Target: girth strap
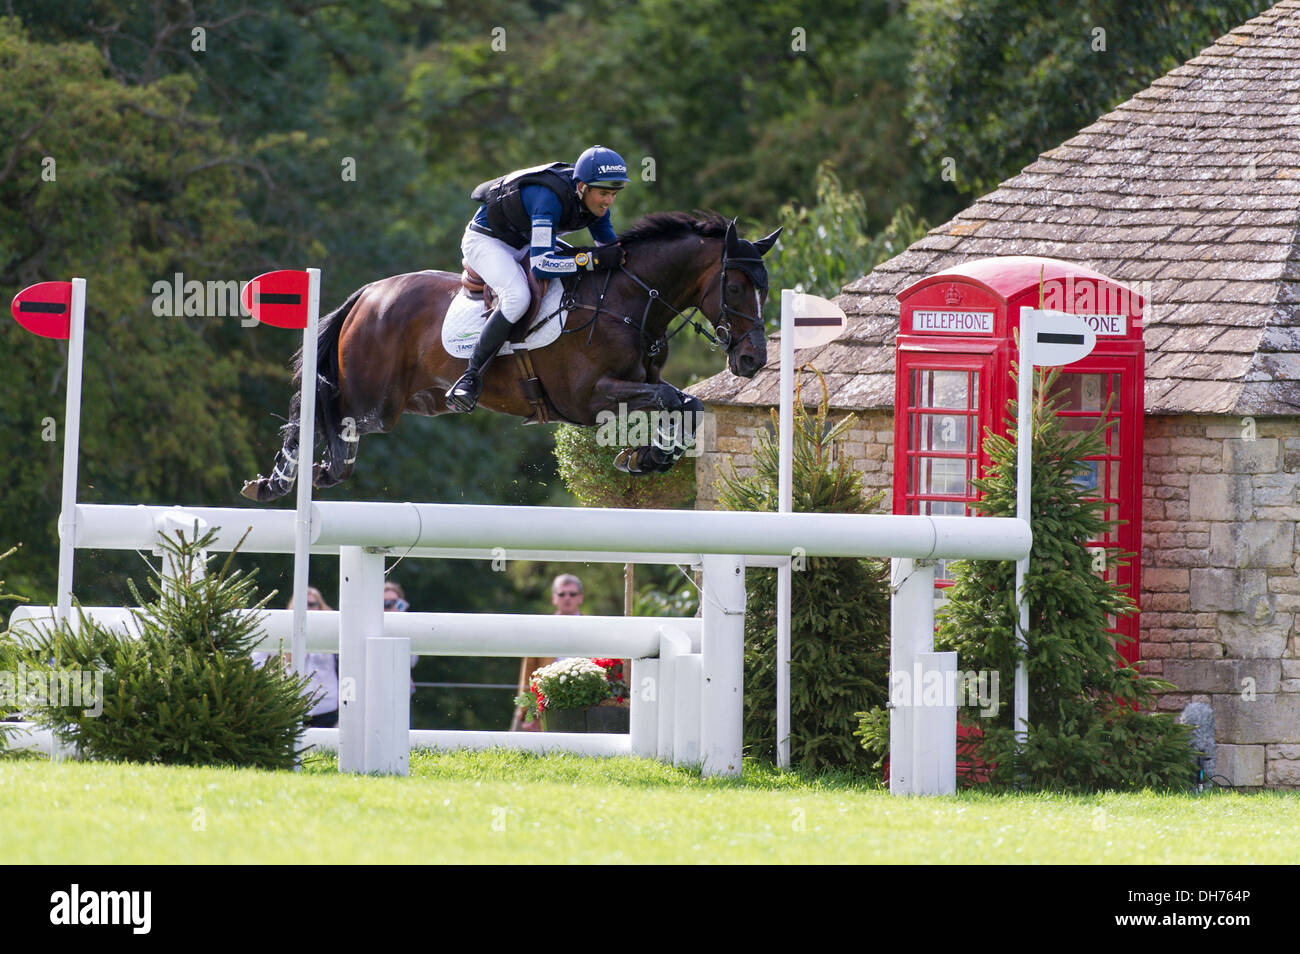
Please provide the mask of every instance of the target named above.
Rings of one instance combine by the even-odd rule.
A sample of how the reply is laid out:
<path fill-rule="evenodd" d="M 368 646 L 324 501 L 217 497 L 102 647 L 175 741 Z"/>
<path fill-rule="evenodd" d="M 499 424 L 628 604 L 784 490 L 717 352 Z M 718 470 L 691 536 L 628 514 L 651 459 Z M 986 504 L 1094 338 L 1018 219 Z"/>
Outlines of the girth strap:
<path fill-rule="evenodd" d="M 532 415 L 523 422 L 526 424 L 549 423 L 556 420 L 563 421 L 567 420 L 553 407 L 544 388 L 533 367 L 529 350 L 517 348 L 512 351 L 520 372 L 519 382 L 523 395 L 533 410 Z"/>

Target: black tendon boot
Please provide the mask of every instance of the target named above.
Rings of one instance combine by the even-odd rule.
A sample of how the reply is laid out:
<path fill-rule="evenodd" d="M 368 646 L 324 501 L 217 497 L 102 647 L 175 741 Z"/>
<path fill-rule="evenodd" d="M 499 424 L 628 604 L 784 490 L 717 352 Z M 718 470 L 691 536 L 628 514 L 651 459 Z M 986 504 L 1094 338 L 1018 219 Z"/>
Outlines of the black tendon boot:
<path fill-rule="evenodd" d="M 470 356 L 468 370 L 447 390 L 446 399 L 449 410 L 467 413 L 474 409 L 482 392 L 483 382 L 482 378 L 483 370 L 510 335 L 513 326 L 498 307 L 488 319 Z"/>

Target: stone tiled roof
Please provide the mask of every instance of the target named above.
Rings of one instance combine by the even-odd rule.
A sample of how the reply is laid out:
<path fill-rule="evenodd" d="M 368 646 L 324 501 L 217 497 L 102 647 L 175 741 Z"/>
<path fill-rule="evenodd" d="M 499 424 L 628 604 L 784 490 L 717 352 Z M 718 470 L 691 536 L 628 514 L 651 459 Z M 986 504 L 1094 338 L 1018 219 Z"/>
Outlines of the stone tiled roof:
<path fill-rule="evenodd" d="M 1038 160 L 900 254 L 847 286 L 837 301 L 851 319 L 842 340 L 795 355 L 826 373 L 833 406 L 850 409 L 893 406 L 893 348 L 900 310 L 895 294 L 925 276 L 979 257 L 1035 254 L 1084 264 L 1146 293 L 1147 413 L 1293 414 L 1300 406 L 1300 0 L 1286 0 L 1237 29 Z M 768 366 L 750 381 L 722 373 L 689 389 L 709 403 L 773 406 L 778 402 L 779 348 L 771 342 Z"/>

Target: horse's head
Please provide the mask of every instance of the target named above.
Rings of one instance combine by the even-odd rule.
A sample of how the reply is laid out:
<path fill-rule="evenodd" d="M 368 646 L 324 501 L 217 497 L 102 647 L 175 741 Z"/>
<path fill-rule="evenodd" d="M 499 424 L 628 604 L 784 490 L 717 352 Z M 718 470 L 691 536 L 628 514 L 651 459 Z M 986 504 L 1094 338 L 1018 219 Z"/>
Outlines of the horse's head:
<path fill-rule="evenodd" d="M 733 221 L 728 224 L 723 242 L 721 259 L 701 303 L 701 311 L 710 318 L 719 341 L 726 350 L 729 368 L 734 374 L 749 378 L 765 365 L 767 360 L 766 339 L 762 310 L 768 294 L 768 273 L 761 258 L 774 246 L 781 228 L 752 243 L 739 237 Z"/>

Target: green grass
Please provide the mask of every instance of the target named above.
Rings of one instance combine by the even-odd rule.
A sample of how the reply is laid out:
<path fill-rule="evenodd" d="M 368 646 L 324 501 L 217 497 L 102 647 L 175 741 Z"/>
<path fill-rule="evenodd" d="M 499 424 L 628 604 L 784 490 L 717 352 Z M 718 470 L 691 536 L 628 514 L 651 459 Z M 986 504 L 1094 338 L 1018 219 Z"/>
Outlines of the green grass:
<path fill-rule="evenodd" d="M 877 785 L 843 776 L 784 774 L 748 762 L 740 780 L 701 779 L 698 774 L 639 759 L 590 759 L 497 752 L 449 754 L 413 753 L 410 778 L 340 776 L 332 758 L 310 762 L 300 774 L 242 770 L 14 760 L 0 760 L 0 863 L 537 863 L 541 862 L 830 863 L 1293 863 L 1300 859 L 1300 793 L 1107 794 L 1085 797 L 965 793 L 946 798 L 893 798 Z"/>

